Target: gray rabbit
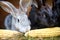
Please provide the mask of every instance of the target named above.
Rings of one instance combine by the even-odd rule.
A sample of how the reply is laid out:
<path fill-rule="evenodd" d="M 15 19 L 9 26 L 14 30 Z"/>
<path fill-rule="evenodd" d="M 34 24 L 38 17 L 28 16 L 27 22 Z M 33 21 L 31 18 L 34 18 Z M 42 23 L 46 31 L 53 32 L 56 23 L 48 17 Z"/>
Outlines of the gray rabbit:
<path fill-rule="evenodd" d="M 20 5 L 18 9 L 13 5 L 9 2 L 5 1 L 0 1 L 0 5 L 2 9 L 9 13 L 11 13 L 6 17 L 5 22 L 6 23 L 4 23 L 6 27 L 6 29 L 15 30 L 19 31 L 24 33 L 30 30 L 31 29 L 30 24 L 31 24 L 29 20 L 27 15 L 26 14 L 28 7 L 32 5 L 30 4 L 34 4 L 37 8 L 37 3 L 35 2 L 32 1 L 34 0 L 20 0 L 19 5 Z"/>

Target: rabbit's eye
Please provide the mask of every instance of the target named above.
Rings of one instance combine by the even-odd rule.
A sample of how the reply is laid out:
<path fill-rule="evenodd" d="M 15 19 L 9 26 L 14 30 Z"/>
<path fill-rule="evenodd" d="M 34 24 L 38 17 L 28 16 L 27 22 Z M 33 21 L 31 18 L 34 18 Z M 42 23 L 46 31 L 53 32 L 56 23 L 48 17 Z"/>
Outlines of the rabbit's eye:
<path fill-rule="evenodd" d="M 19 23 L 19 18 L 18 21 Z"/>

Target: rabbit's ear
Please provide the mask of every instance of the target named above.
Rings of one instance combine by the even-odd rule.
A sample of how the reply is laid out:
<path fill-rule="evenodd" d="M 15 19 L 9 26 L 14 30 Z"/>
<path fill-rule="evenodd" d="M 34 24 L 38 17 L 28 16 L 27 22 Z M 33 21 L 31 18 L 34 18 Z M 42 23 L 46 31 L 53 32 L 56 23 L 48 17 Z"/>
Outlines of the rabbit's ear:
<path fill-rule="evenodd" d="M 26 12 L 28 8 L 31 4 L 31 0 L 20 0 L 20 4 L 19 2 L 20 6 L 20 9 L 23 9 L 21 10 Z"/>
<path fill-rule="evenodd" d="M 26 12 L 29 6 L 31 6 L 33 3 L 37 8 L 37 3 L 35 1 L 31 0 L 20 0 L 20 9 L 21 9 Z"/>
<path fill-rule="evenodd" d="M 26 12 L 29 6 L 33 5 L 32 4 L 36 6 L 37 7 L 38 7 L 37 4 L 37 2 L 32 0 L 20 0 L 20 4 L 19 2 L 20 6 L 20 10 L 21 9 Z"/>
<path fill-rule="evenodd" d="M 37 4 L 36 0 L 33 0 L 32 2 L 32 6 L 33 5 L 38 8 L 38 4 Z"/>
<path fill-rule="evenodd" d="M 15 15 L 16 12 L 17 14 L 17 10 L 10 2 L 4 1 L 0 1 L 0 7 L 5 11 L 12 14 L 13 15 Z"/>

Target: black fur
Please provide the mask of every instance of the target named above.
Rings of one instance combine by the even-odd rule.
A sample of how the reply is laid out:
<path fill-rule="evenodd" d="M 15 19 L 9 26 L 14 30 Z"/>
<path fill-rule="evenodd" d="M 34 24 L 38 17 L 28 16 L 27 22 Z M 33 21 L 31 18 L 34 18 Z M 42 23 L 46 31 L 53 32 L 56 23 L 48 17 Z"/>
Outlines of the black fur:
<path fill-rule="evenodd" d="M 29 18 L 31 22 L 31 29 L 36 29 L 49 27 L 53 26 L 51 27 L 58 26 L 59 26 L 60 22 L 60 17 L 59 19 L 60 15 L 60 6 L 59 6 L 60 2 L 58 3 L 59 2 L 56 2 L 60 0 L 54 1 L 56 0 L 53 1 L 53 8 L 51 10 L 50 8 L 46 6 L 45 1 L 47 0 L 42 0 L 42 3 L 40 0 L 36 0 L 38 5 L 38 8 L 36 8 L 33 4 L 32 6 L 32 10 L 31 10 Z M 43 5 L 43 6 L 42 7 L 42 5 Z"/>

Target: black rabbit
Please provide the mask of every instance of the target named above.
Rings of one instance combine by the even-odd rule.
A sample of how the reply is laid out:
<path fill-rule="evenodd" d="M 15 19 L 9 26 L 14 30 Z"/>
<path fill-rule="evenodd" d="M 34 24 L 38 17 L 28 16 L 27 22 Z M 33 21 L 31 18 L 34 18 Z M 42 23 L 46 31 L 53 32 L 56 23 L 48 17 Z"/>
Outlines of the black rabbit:
<path fill-rule="evenodd" d="M 37 29 L 42 28 L 51 27 L 58 26 L 58 17 L 59 13 L 57 11 L 58 10 L 60 12 L 58 8 L 57 10 L 56 9 L 54 5 L 57 5 L 58 7 L 58 4 L 54 4 L 55 0 L 53 2 L 53 7 L 51 9 L 50 7 L 47 3 L 46 5 L 45 2 L 47 0 L 41 0 L 43 1 L 39 0 L 36 0 L 37 4 L 38 4 L 38 8 L 36 8 L 33 4 L 32 6 L 32 10 L 31 10 L 29 18 L 31 22 L 31 28 L 33 29 Z"/>

